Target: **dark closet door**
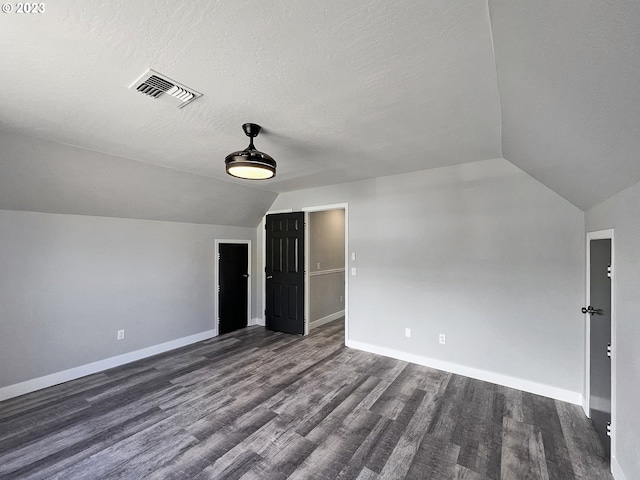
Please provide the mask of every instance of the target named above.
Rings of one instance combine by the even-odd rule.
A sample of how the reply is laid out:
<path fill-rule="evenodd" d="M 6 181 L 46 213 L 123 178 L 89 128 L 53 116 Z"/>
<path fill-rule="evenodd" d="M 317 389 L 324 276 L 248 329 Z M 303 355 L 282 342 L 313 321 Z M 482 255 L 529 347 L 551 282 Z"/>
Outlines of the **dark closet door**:
<path fill-rule="evenodd" d="M 248 297 L 247 293 L 248 287 L 248 244 L 219 243 L 219 291 L 218 295 L 219 303 L 219 334 L 227 333 L 247 326 Z"/>
<path fill-rule="evenodd" d="M 608 355 L 608 348 L 611 343 L 611 280 L 610 276 L 611 262 L 611 240 L 606 238 L 601 240 L 591 240 L 590 245 L 590 355 L 590 417 L 608 455 L 610 451 L 610 439 L 607 432 L 607 426 L 611 420 L 611 361 Z"/>
<path fill-rule="evenodd" d="M 304 212 L 299 212 L 267 215 L 266 225 L 266 327 L 271 330 L 300 335 L 304 334 Z"/>

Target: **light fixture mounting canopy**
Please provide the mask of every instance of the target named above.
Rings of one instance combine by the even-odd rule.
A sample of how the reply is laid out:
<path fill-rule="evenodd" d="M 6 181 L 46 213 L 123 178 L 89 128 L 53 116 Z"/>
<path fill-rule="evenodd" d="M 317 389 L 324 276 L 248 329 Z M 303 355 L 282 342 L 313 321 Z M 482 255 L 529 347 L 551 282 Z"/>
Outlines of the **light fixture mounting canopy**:
<path fill-rule="evenodd" d="M 253 138 L 257 137 L 261 130 L 261 126 L 257 124 L 251 123 L 246 123 L 242 125 L 242 127 L 247 136 Z"/>
<path fill-rule="evenodd" d="M 227 173 L 232 176 L 243 179 L 260 180 L 272 178 L 276 175 L 276 161 L 269 155 L 256 149 L 253 143 L 253 139 L 261 132 L 261 126 L 253 123 L 246 123 L 241 126 L 245 133 L 250 139 L 249 146 L 243 150 L 234 152 L 226 156 L 225 161 Z"/>

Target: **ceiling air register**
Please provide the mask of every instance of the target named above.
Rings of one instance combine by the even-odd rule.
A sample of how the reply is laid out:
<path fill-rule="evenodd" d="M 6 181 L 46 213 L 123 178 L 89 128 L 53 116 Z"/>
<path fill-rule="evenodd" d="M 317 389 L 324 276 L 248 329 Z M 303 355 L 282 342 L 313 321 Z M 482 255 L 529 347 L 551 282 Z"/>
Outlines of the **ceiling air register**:
<path fill-rule="evenodd" d="M 128 88 L 134 88 L 139 92 L 148 96 L 154 99 L 160 99 L 176 105 L 178 108 L 182 108 L 201 96 L 202 94 L 173 80 L 168 77 L 153 70 L 149 69 Z"/>

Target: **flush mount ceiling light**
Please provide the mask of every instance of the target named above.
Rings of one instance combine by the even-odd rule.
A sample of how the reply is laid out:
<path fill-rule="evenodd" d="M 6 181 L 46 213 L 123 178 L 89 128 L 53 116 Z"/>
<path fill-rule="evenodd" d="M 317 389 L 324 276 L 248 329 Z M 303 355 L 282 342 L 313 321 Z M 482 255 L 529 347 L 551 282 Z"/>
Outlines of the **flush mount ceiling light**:
<path fill-rule="evenodd" d="M 259 125 L 251 123 L 245 123 L 242 127 L 246 135 L 250 137 L 250 142 L 248 147 L 241 151 L 234 152 L 226 156 L 225 160 L 227 173 L 235 177 L 244 179 L 257 180 L 269 179 L 275 176 L 276 172 L 276 162 L 271 156 L 255 149 L 253 142 L 253 138 L 257 136 L 262 128 Z"/>

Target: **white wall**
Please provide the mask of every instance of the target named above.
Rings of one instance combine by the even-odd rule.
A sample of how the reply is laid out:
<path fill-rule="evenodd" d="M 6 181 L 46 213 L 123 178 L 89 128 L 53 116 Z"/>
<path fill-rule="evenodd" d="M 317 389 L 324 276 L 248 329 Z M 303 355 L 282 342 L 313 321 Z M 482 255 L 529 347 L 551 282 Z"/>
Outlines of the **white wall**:
<path fill-rule="evenodd" d="M 640 301 L 640 182 L 591 209 L 586 214 L 586 231 L 595 231 L 614 228 L 615 265 L 617 345 L 613 345 L 617 369 L 616 409 L 617 417 L 615 428 L 617 450 L 615 459 L 628 479 L 638 478 L 640 474 L 640 416 L 637 411 L 640 400 Z"/>
<path fill-rule="evenodd" d="M 0 388 L 125 353 L 214 329 L 214 243 L 216 238 L 255 239 L 255 229 L 154 221 L 10 211 L 0 211 L 0 357 Z M 117 329 L 126 329 L 126 340 L 116 341 Z"/>
<path fill-rule="evenodd" d="M 482 370 L 558 388 L 579 395 L 583 387 L 584 329 L 580 308 L 584 300 L 584 213 L 504 159 L 481 162 L 281 194 L 272 206 L 273 210 L 349 202 L 349 252 L 357 252 L 357 260 L 351 263 L 357 270 L 357 276 L 349 278 L 349 340 Z M 447 334 L 447 345 L 438 344 L 439 333 Z M 405 326 L 414 332 L 410 339 L 404 336 Z"/>

